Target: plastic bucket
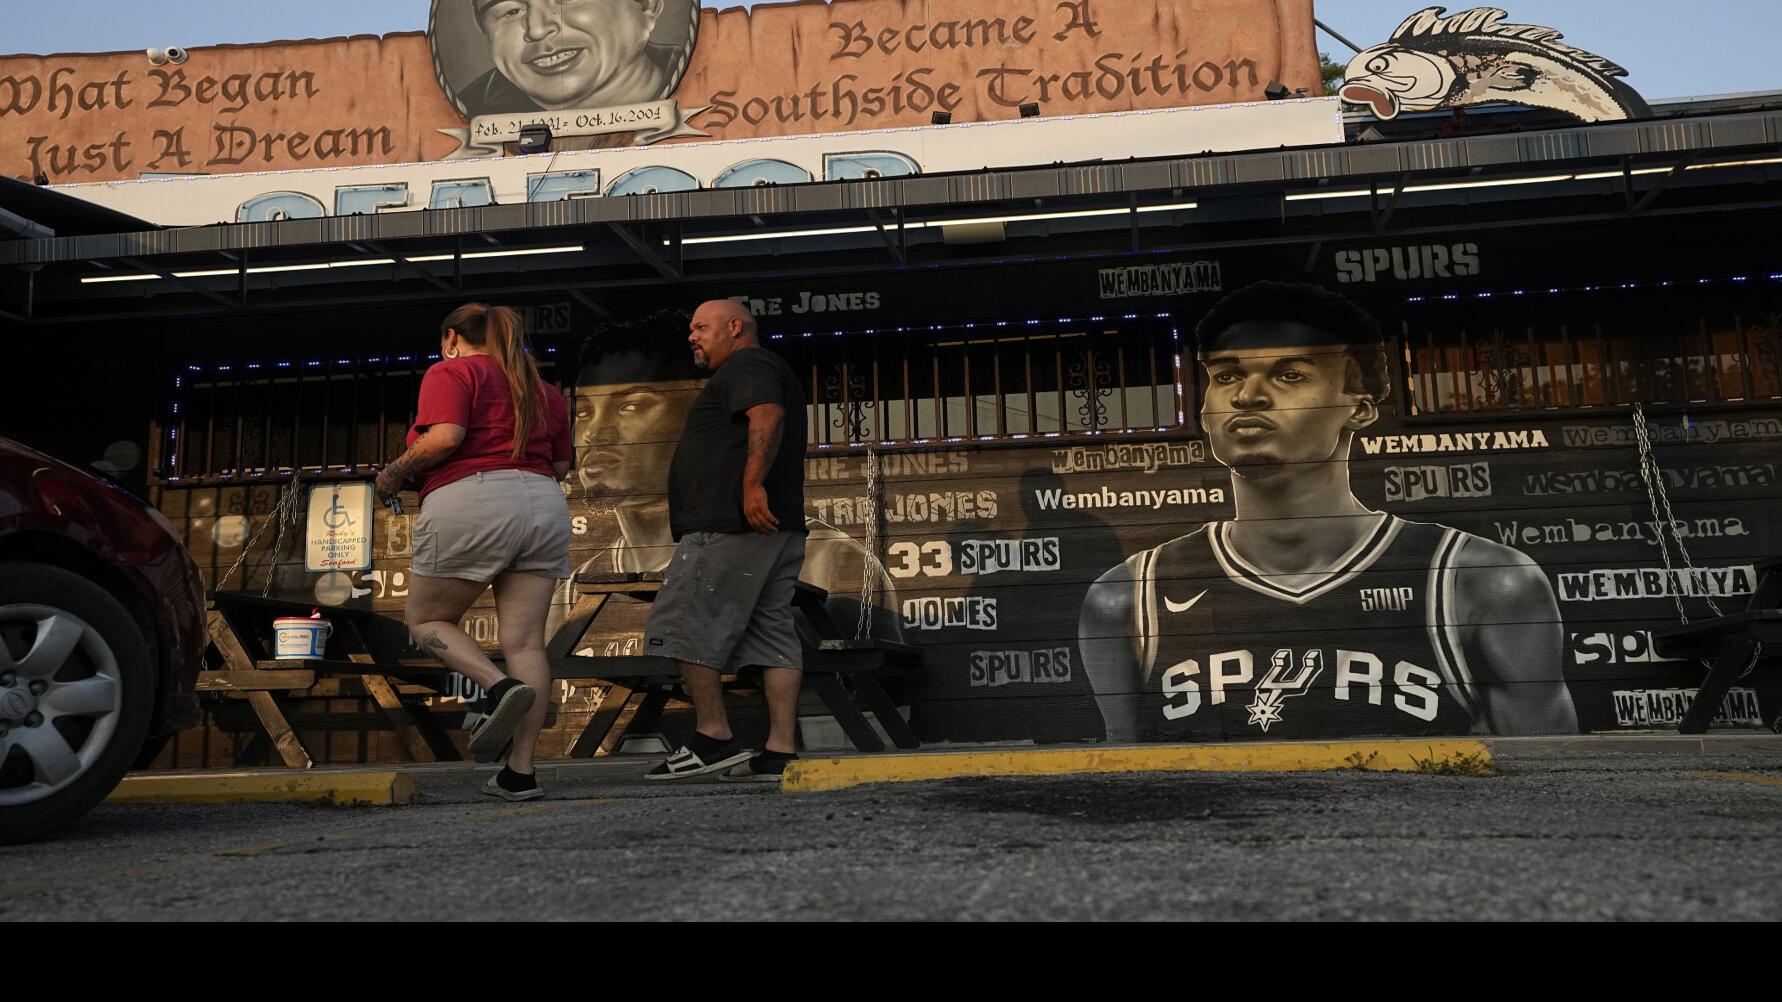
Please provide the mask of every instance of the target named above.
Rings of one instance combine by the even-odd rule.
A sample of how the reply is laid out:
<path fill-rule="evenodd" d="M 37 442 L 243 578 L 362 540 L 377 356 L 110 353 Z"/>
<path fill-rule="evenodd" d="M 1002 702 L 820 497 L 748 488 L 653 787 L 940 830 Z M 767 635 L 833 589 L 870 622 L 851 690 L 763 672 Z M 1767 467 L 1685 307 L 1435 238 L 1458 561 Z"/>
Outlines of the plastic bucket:
<path fill-rule="evenodd" d="M 327 620 L 315 618 L 276 618 L 274 624 L 275 660 L 306 660 L 323 658 L 326 643 L 331 632 L 331 624 Z"/>

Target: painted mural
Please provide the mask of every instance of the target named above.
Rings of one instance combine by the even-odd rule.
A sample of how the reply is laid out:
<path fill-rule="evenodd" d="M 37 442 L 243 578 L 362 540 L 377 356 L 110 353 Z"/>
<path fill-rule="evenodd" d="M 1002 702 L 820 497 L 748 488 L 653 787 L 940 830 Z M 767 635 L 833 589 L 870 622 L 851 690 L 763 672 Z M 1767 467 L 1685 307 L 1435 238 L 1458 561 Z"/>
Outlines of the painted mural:
<path fill-rule="evenodd" d="M 1696 276 L 1687 284 L 1618 227 L 1564 234 L 1533 255 L 1516 235 L 1484 232 L 1445 242 L 1360 240 L 1304 251 L 1223 251 L 1143 264 L 1035 263 L 1021 269 L 1018 294 L 994 296 L 983 271 L 811 278 L 689 289 L 685 300 L 736 297 L 759 315 L 767 344 L 809 375 L 816 441 L 806 455 L 807 524 L 814 532 L 806 578 L 828 590 L 837 620 L 853 629 L 918 645 L 924 667 L 894 694 L 923 741 L 1181 741 L 1594 732 L 1675 728 L 1694 697 L 1702 666 L 1659 656 L 1652 630 L 1742 606 L 1782 542 L 1773 512 L 1782 500 L 1782 301 L 1709 221 L 1668 231 Z M 566 483 L 578 570 L 649 571 L 668 559 L 663 478 L 697 381 L 685 350 L 684 315 L 646 289 L 610 304 L 618 321 L 540 304 L 533 310 L 575 414 L 577 470 Z M 307 572 L 301 527 L 277 528 L 278 484 L 164 488 L 162 503 L 213 580 L 242 560 L 229 586 L 400 613 L 408 592 L 408 519 L 377 512 L 370 571 Z M 837 403 L 901 369 L 939 366 L 943 398 L 924 397 L 921 420 L 969 411 L 958 345 L 974 337 L 1001 345 L 1009 382 L 1028 364 L 1060 373 L 1039 402 L 1038 431 L 981 441 L 919 424 L 910 437 L 896 392 L 856 411 Z M 291 711 L 319 759 L 402 758 L 379 713 L 348 700 L 316 700 Z M 180 739 L 180 765 L 256 762 L 256 722 L 224 705 L 209 731 Z M 1741 679 L 1718 709 L 1718 728 L 1772 725 L 1782 700 L 1774 672 Z M 544 753 L 562 755 L 606 696 L 598 683 L 558 684 Z M 600 615 L 584 651 L 635 654 L 648 607 L 620 596 Z M 1124 391 L 1108 384 L 1106 359 L 1133 329 L 1159 337 L 1158 369 Z M 1650 439 L 1672 510 L 1655 514 L 1627 401 L 1638 399 L 1651 411 Z M 491 645 L 498 634 L 492 607 L 469 613 L 465 632 Z M 459 721 L 475 691 L 463 687 L 434 705 L 441 721 Z M 816 715 L 804 721 L 809 748 L 846 746 Z M 404 383 L 364 378 L 359 392 L 403 400 Z M 264 429 L 279 463 L 289 416 Z M 1567 284 L 1552 284 L 1556 259 L 1576 259 Z M 437 318 L 413 313 L 419 349 Z M 1017 383 L 1008 414 L 1030 407 Z"/>
<path fill-rule="evenodd" d="M 705 381 L 682 346 L 689 315 L 668 310 L 631 323 L 604 323 L 584 346 L 574 395 L 573 432 L 577 453 L 575 478 L 580 489 L 576 538 L 593 538 L 600 545 L 578 561 L 578 571 L 651 572 L 666 570 L 675 547 L 669 524 L 665 477 L 688 413 Z M 880 561 L 854 536 L 814 514 L 807 517 L 806 557 L 801 579 L 830 592 L 829 609 L 837 622 L 855 627 L 859 635 L 901 640 L 894 586 Z M 626 635 L 615 650 L 634 653 L 636 636 Z M 641 631 L 642 619 L 621 613 L 600 626 L 621 618 Z M 573 605 L 573 585 L 566 583 L 559 607 Z M 642 603 L 633 603 L 638 616 L 648 610 Z"/>
<path fill-rule="evenodd" d="M 1661 421 L 1651 430 L 1678 517 L 1668 525 L 1652 514 L 1630 421 L 1618 414 L 1477 415 L 1435 423 L 1410 415 L 1405 384 L 1394 382 L 1403 340 L 1383 335 L 1372 314 L 1333 294 L 1271 284 L 1172 300 L 1201 347 L 1182 361 L 1200 390 L 1190 432 L 1060 444 L 938 444 L 869 455 L 860 450 L 809 454 L 806 490 L 812 526 L 842 534 L 830 591 L 858 589 L 860 567 L 883 568 L 875 630 L 892 623 L 926 654 L 925 669 L 904 694 L 913 724 L 926 740 L 1163 741 L 1329 738 L 1359 735 L 1529 734 L 1675 727 L 1701 668 L 1657 656 L 1649 630 L 1677 620 L 1676 599 L 1700 617 L 1711 599 L 1735 608 L 1754 590 L 1759 559 L 1782 549 L 1766 511 L 1782 496 L 1782 410 L 1748 404 L 1730 415 Z M 696 388 L 672 352 L 653 370 L 634 354 L 629 375 L 605 360 L 582 370 L 578 422 L 583 480 L 577 560 L 590 567 L 637 570 L 662 562 L 667 538 L 626 524 L 662 501 L 660 478 L 673 446 L 674 398 Z M 1744 312 L 1752 367 L 1773 373 L 1756 386 L 1766 398 L 1782 395 L 1776 316 Z M 1717 726 L 1756 726 L 1775 717 L 1775 683 L 1751 681 L 1729 694 Z M 788 306 L 825 297 L 789 287 L 786 295 L 748 296 L 767 328 L 804 323 Z M 632 649 L 644 615 L 611 621 L 600 639 L 613 654 Z M 1657 545 L 1662 532 L 1687 540 L 1697 567 L 1666 569 Z M 902 310 L 891 291 L 831 298 Z M 1093 405 L 1094 387 L 1066 392 L 1065 411 Z M 768 343 L 806 361 L 810 354 L 791 333 Z M 1532 368 L 1538 356 L 1514 348 L 1503 363 Z M 876 530 L 878 561 L 866 561 L 859 544 Z M 1128 289 L 1128 307 L 1158 300 Z M 1333 276 L 1352 252 L 1330 252 Z"/>
<path fill-rule="evenodd" d="M 517 140 L 525 124 L 548 124 L 556 136 L 611 136 L 612 143 L 645 145 L 676 136 L 704 136 L 708 133 L 684 125 L 687 112 L 670 101 L 686 71 L 698 39 L 701 9 L 697 0 L 434 0 L 428 33 L 437 80 L 455 108 L 471 123 L 466 130 L 449 132 L 464 144 L 447 158 L 499 155 L 502 144 Z"/>
<path fill-rule="evenodd" d="M 1446 110 L 1499 102 L 1551 109 L 1588 123 L 1651 117 L 1651 110 L 1641 96 L 1623 81 L 1627 70 L 1606 58 L 1565 43 L 1563 33 L 1550 27 L 1506 22 L 1507 10 L 1493 7 L 1473 8 L 1449 15 L 1444 7 L 1429 6 L 1409 16 L 1385 43 L 1358 53 L 1348 64 L 1340 94 L 1346 101 L 1366 106 L 1380 119 L 1393 119 L 1403 112 Z"/>
<path fill-rule="evenodd" d="M 1345 299 L 1317 287 L 1268 282 L 1252 285 L 1223 300 L 1200 322 L 1197 340 L 1205 378 L 1200 420 L 1214 461 L 1229 473 L 1232 515 L 1135 555 L 1097 579 L 1084 606 L 1080 632 L 1083 665 L 1095 684 L 1110 741 L 1255 736 L 1336 737 L 1361 733 L 1567 733 L 1578 726 L 1559 658 L 1563 625 L 1552 588 L 1538 564 L 1512 547 L 1446 525 L 1407 520 L 1357 498 L 1350 468 L 1355 439 L 1377 424 L 1393 380 L 1377 321 Z"/>
<path fill-rule="evenodd" d="M 1024 104 L 1049 117 L 1262 101 L 1269 80 L 1320 94 L 1311 0 L 996 0 L 812 0 L 715 11 L 688 0 L 435 0 L 427 33 L 185 49 L 183 64 L 151 52 L 0 56 L 0 171 L 60 183 L 118 181 L 148 174 L 214 174 L 426 162 L 502 154 L 529 123 L 551 126 L 555 151 L 699 140 L 797 136 L 928 125 L 939 111 L 961 124 L 1021 118 Z"/>

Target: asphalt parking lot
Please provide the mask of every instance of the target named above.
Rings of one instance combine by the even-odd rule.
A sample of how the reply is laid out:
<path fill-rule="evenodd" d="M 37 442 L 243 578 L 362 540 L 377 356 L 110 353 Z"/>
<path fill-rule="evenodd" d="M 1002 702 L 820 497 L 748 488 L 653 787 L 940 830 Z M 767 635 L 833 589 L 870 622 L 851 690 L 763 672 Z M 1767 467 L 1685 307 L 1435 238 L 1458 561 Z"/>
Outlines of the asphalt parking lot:
<path fill-rule="evenodd" d="M 645 784 L 647 762 L 610 761 L 546 776 L 549 800 L 513 806 L 477 794 L 481 774 L 462 769 L 421 773 L 419 802 L 405 807 L 103 805 L 59 840 L 8 849 L 0 859 L 0 920 L 534 919 L 541 920 L 773 919 L 847 920 L 1308 919 L 1321 920 L 1782 919 L 1782 755 L 1763 751 L 1689 756 L 1613 752 L 1501 757 L 1493 777 L 1354 772 L 971 778 L 795 795 L 769 787 Z"/>

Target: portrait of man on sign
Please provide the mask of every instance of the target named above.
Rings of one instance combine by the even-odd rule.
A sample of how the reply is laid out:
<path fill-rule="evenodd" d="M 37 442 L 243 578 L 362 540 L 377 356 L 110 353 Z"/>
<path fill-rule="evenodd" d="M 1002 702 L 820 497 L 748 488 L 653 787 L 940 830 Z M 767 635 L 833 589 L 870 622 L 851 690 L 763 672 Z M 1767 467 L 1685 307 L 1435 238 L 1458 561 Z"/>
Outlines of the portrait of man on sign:
<path fill-rule="evenodd" d="M 612 108 L 665 99 L 672 95 L 684 72 L 698 32 L 699 0 L 434 0 L 431 35 L 439 83 L 466 118 L 495 114 Z"/>

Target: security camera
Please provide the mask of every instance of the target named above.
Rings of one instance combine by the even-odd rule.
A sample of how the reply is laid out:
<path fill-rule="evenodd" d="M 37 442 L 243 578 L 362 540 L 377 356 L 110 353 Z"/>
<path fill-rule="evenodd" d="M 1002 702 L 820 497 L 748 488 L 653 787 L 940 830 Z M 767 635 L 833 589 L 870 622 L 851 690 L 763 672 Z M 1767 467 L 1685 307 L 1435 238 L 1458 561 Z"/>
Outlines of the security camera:
<path fill-rule="evenodd" d="M 159 48 L 150 48 L 146 50 L 145 55 L 152 64 L 157 65 L 165 65 L 168 61 L 168 56 L 166 50 Z"/>
<path fill-rule="evenodd" d="M 165 53 L 166 57 L 169 62 L 177 64 L 183 64 L 188 60 L 189 56 L 188 52 L 182 48 L 175 46 L 166 48 Z"/>

